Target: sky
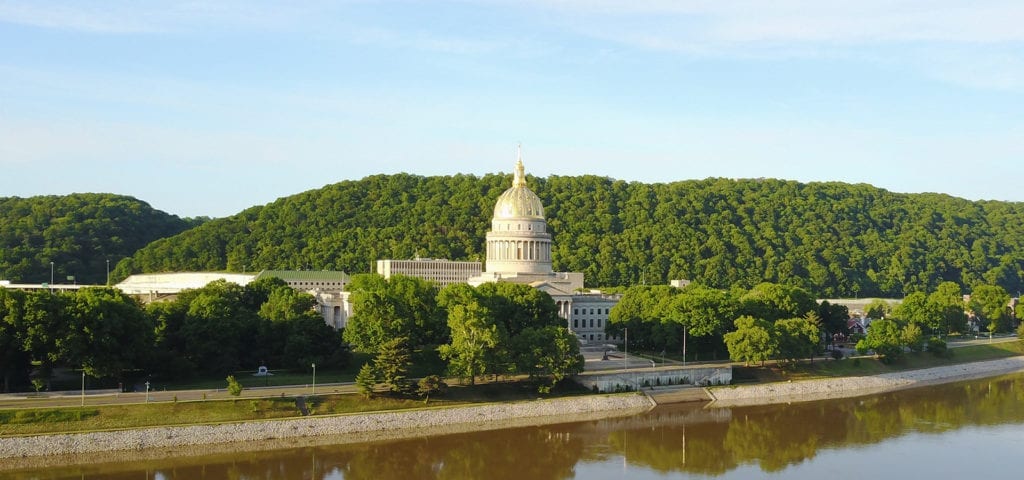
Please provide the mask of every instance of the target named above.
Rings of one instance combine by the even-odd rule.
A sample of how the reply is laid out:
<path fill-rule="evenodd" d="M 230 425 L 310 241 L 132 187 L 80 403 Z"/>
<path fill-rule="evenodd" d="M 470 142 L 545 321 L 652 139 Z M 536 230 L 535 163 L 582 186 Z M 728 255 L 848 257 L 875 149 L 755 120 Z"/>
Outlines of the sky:
<path fill-rule="evenodd" d="M 969 199 L 1024 201 L 1024 3 L 1017 0 L 777 0 L 773 1 L 683 0 L 242 1 L 0 0 L 0 197 L 100 192 L 131 195 L 175 215 L 222 217 L 296 193 L 370 175 L 403 172 L 426 176 L 512 172 L 519 144 L 528 173 L 539 176 L 592 174 L 630 181 L 663 182 L 718 177 L 866 183 L 897 192 L 939 192 Z"/>

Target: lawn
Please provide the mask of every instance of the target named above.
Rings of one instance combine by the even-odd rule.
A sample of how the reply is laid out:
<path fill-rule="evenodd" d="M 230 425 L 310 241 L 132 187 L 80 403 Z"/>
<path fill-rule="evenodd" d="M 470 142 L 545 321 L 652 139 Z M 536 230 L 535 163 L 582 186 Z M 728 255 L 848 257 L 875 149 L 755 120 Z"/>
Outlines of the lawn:
<path fill-rule="evenodd" d="M 872 357 L 860 357 L 837 360 L 826 360 L 818 359 L 811 363 L 803 362 L 795 366 L 781 368 L 772 362 L 763 368 L 737 366 L 734 370 L 734 377 L 739 383 L 748 382 L 765 382 L 833 377 L 873 375 L 901 371 L 927 368 L 1003 358 L 1024 355 L 1024 342 L 1007 342 L 1003 343 L 976 345 L 951 349 L 952 357 L 940 358 L 926 352 L 916 353 L 909 353 L 902 359 L 892 364 L 886 364 Z"/>

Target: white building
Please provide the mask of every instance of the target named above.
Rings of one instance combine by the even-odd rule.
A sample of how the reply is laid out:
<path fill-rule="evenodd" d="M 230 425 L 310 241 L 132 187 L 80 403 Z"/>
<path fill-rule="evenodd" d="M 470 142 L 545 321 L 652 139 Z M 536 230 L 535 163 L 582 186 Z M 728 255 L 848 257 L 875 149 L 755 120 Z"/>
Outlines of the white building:
<path fill-rule="evenodd" d="M 351 306 L 348 300 L 348 292 L 344 291 L 350 278 L 342 271 L 298 271 L 267 270 L 254 274 L 219 272 L 186 272 L 131 275 L 113 287 L 129 295 L 137 296 L 145 302 L 173 299 L 184 290 L 201 288 L 214 281 L 222 280 L 244 286 L 257 279 L 269 277 L 279 278 L 294 289 L 308 293 L 315 297 L 318 311 L 324 318 L 325 323 L 335 328 L 344 328 L 351 313 Z"/>
<path fill-rule="evenodd" d="M 470 278 L 480 276 L 482 272 L 482 263 L 469 261 L 453 261 L 445 259 L 418 258 L 410 260 L 396 260 L 392 259 L 376 260 L 376 272 L 387 279 L 396 274 L 419 278 L 433 282 L 442 288 L 449 285 L 467 283 Z"/>

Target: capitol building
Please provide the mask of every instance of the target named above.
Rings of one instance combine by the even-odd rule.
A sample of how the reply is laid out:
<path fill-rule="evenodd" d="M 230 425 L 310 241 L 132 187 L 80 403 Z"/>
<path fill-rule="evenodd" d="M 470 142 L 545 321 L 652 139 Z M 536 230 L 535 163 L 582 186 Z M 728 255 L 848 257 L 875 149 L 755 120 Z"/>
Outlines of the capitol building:
<path fill-rule="evenodd" d="M 486 261 L 483 266 L 478 262 L 455 262 L 443 259 L 377 260 L 377 273 L 387 277 L 398 274 L 426 279 L 441 285 L 465 283 L 475 286 L 493 282 L 503 282 L 525 284 L 549 294 L 555 302 L 559 314 L 566 322 L 566 327 L 576 335 L 582 343 L 600 343 L 620 340 L 606 335 L 605 330 L 611 309 L 620 299 L 620 295 L 608 295 L 584 288 L 584 274 L 579 272 L 554 272 L 552 266 L 552 235 L 548 228 L 543 204 L 540 199 L 528 186 L 521 153 L 517 157 L 511 184 L 497 199 L 491 220 L 491 229 L 486 235 Z"/>
<path fill-rule="evenodd" d="M 485 269 L 480 276 L 469 278 L 468 284 L 475 286 L 490 282 L 503 282 L 527 284 L 549 294 L 555 302 L 560 316 L 566 320 L 568 328 L 584 343 L 597 343 L 615 339 L 607 338 L 604 332 L 610 310 L 619 300 L 618 295 L 605 295 L 598 291 L 584 290 L 584 274 L 579 272 L 554 272 L 552 268 L 552 235 L 548 230 L 543 205 L 540 199 L 527 185 L 524 167 L 520 153 L 517 159 L 511 186 L 501 194 L 496 202 L 491 222 L 491 229 L 486 235 L 486 258 Z"/>

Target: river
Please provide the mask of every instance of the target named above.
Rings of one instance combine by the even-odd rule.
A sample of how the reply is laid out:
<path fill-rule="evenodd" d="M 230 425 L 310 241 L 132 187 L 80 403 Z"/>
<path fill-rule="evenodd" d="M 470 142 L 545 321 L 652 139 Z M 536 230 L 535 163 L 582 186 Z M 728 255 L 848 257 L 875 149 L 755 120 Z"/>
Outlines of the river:
<path fill-rule="evenodd" d="M 645 414 L 625 418 L 361 444 L 307 446 L 289 449 L 78 465 L 51 466 L 29 470 L 0 470 L 0 479 L 333 479 L 400 480 L 435 479 L 574 479 L 776 478 L 797 479 L 890 478 L 974 478 L 979 479 L 1024 478 L 1020 464 L 1024 449 L 1024 373 L 1016 375 L 847 399 L 740 408 L 708 408 L 692 404 L 658 408 Z"/>

